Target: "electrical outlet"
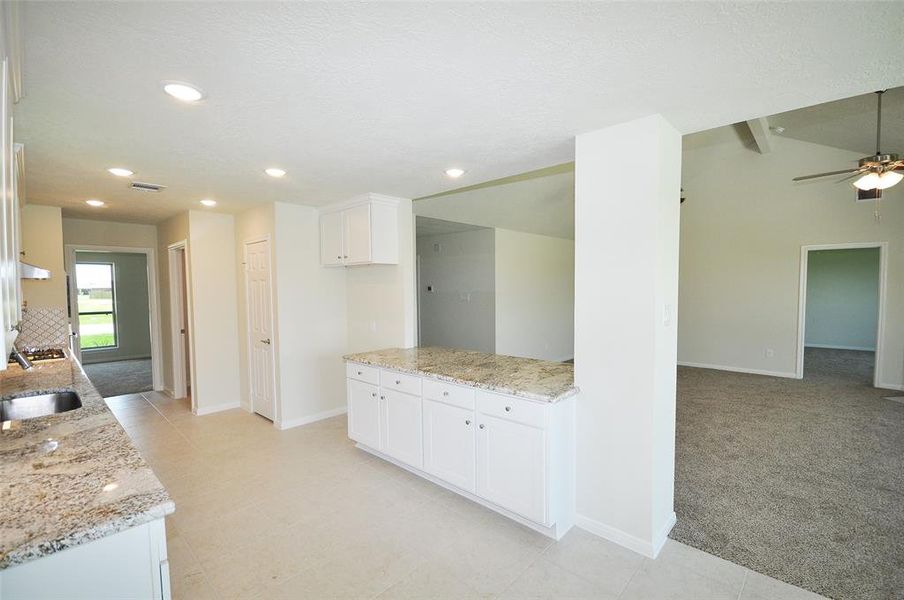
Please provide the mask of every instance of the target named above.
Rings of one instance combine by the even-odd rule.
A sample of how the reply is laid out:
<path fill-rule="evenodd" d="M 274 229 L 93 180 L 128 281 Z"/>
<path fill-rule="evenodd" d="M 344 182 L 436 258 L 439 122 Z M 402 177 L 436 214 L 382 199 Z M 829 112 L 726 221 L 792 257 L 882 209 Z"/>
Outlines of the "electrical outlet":
<path fill-rule="evenodd" d="M 764 353 L 766 358 L 773 358 L 774 356 L 774 350 L 771 348 L 766 348 Z"/>

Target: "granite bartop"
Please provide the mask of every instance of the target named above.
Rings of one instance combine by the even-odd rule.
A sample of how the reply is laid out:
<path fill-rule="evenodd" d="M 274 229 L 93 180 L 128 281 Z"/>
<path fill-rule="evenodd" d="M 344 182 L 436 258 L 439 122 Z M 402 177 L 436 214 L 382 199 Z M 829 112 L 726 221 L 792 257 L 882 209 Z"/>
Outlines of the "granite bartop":
<path fill-rule="evenodd" d="M 425 375 L 449 382 L 488 390 L 542 402 L 556 402 L 579 393 L 574 385 L 573 364 L 507 356 L 480 352 L 438 347 L 421 347 L 408 349 L 392 348 L 346 355 L 345 360 L 390 369 L 417 375 Z"/>
<path fill-rule="evenodd" d="M 17 565 L 161 518 L 175 510 L 175 505 L 162 485 L 133 444 L 75 359 L 36 362 L 29 372 L 11 364 L 0 375 L 0 399 L 73 389 L 81 398 L 82 408 L 60 414 L 8 423 L 0 433 L 0 570 Z"/>

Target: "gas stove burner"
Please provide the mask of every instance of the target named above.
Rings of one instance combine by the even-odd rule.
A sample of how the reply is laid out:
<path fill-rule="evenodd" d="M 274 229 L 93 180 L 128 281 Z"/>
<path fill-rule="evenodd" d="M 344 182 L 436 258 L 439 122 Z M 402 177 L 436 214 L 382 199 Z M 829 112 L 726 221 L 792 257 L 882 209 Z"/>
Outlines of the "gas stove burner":
<path fill-rule="evenodd" d="M 62 349 L 54 348 L 49 348 L 47 349 L 27 349 L 22 352 L 29 361 L 36 362 L 41 361 L 61 359 L 65 358 L 65 354 Z"/>

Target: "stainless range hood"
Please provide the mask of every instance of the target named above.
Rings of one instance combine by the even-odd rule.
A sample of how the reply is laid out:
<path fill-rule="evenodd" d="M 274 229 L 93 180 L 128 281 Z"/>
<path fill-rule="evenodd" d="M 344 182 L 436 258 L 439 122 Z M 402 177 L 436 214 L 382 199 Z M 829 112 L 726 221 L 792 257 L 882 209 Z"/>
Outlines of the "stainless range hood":
<path fill-rule="evenodd" d="M 19 260 L 19 275 L 21 279 L 42 280 L 50 279 L 52 273 L 48 270 Z"/>

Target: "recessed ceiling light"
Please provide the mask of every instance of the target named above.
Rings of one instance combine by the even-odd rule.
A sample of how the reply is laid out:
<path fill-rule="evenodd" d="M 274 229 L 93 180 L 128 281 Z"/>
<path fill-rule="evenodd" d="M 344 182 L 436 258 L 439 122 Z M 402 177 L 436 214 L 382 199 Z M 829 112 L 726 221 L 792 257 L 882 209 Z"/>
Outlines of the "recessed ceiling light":
<path fill-rule="evenodd" d="M 105 205 L 106 204 L 102 201 L 97 199 L 88 199 L 90 200 L 86 200 L 86 205 L 87 204 L 93 207 L 101 207 Z"/>
<path fill-rule="evenodd" d="M 457 178 L 462 176 L 466 172 L 462 169 L 458 168 L 450 168 L 445 171 L 446 175 L 451 178 Z"/>
<path fill-rule="evenodd" d="M 203 205 L 207 207 L 212 207 L 217 205 L 216 201 L 212 199 L 203 199 L 199 202 Z"/>
<path fill-rule="evenodd" d="M 273 167 L 265 169 L 265 173 L 271 177 L 280 178 L 286 175 L 286 171 L 282 169 L 278 168 L 271 168 Z"/>
<path fill-rule="evenodd" d="M 201 90 L 190 84 L 182 82 L 170 81 L 164 83 L 163 88 L 166 93 L 175 98 L 183 102 L 190 103 L 196 102 L 204 98 L 204 94 Z"/>
<path fill-rule="evenodd" d="M 131 170 L 125 168 L 117 167 L 113 167 L 106 170 L 110 173 L 116 176 L 123 177 L 128 177 L 134 174 Z"/>

